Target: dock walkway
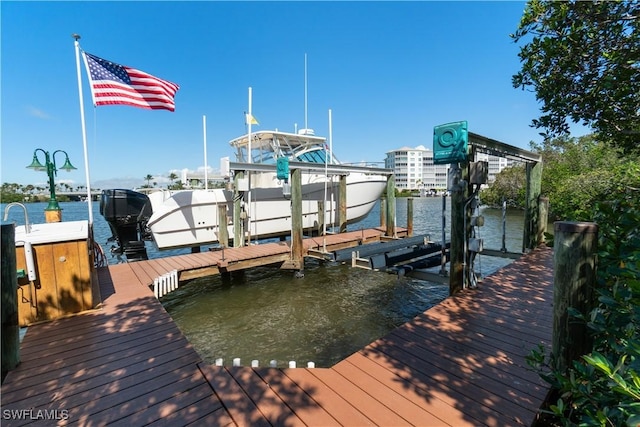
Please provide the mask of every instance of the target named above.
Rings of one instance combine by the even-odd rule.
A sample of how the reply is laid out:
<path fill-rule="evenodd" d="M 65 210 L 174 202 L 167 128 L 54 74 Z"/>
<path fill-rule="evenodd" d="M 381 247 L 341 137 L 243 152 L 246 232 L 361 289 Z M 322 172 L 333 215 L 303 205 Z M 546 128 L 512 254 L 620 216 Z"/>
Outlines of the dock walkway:
<path fill-rule="evenodd" d="M 177 270 L 180 282 L 204 276 L 216 275 L 222 272 L 231 272 L 250 268 L 287 262 L 291 259 L 291 244 L 287 241 L 282 241 L 212 251 L 152 259 L 133 263 L 135 274 L 142 283 L 151 285 L 156 278 L 173 270 Z M 371 228 L 351 232 L 327 235 L 326 237 L 308 237 L 303 240 L 303 256 L 309 256 L 311 251 L 319 256 L 324 250 L 330 252 L 381 241 L 384 237 L 384 230 L 380 228 Z M 398 228 L 396 233 L 400 236 L 406 236 L 406 229 Z"/>
<path fill-rule="evenodd" d="M 103 304 L 98 310 L 29 327 L 21 346 L 21 364 L 7 376 L 1 390 L 2 425 L 34 425 L 125 426 L 163 425 L 314 426 L 342 425 L 435 426 L 495 426 L 530 425 L 547 392 L 547 387 L 526 365 L 525 356 L 539 344 L 550 346 L 552 324 L 552 250 L 540 247 L 485 279 L 480 287 L 449 298 L 332 367 L 287 369 L 214 366 L 204 363 L 135 270 L 135 263 L 114 265 L 98 270 Z"/>

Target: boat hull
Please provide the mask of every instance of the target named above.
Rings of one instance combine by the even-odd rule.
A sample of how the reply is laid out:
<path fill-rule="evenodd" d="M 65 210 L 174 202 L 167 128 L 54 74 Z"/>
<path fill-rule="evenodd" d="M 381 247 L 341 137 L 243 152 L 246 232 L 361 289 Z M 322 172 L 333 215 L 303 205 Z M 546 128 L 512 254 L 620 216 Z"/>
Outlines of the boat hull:
<path fill-rule="evenodd" d="M 149 195 L 154 212 L 147 225 L 158 248 L 163 249 L 190 247 L 219 242 L 220 234 L 218 219 L 218 206 L 226 205 L 227 234 L 231 240 L 234 236 L 233 213 L 234 207 L 233 198 L 234 192 L 223 189 L 190 190 L 171 193 L 164 191 Z M 272 173 L 262 173 L 251 176 L 252 187 L 249 198 L 245 195 L 243 208 L 247 215 L 245 227 L 245 239 L 259 239 L 290 235 L 292 221 L 291 212 L 291 201 L 283 195 L 282 186 Z M 316 174 L 303 174 L 302 195 L 302 218 L 303 228 L 318 230 L 323 223 L 328 226 L 337 225 L 338 197 L 338 178 L 327 182 L 325 191 L 325 176 Z M 372 175 L 356 173 L 347 176 L 346 197 L 347 224 L 362 220 L 367 216 L 386 187 L 386 177 L 382 175 Z M 324 202 L 324 222 L 319 207 L 323 205 L 318 202 Z"/>

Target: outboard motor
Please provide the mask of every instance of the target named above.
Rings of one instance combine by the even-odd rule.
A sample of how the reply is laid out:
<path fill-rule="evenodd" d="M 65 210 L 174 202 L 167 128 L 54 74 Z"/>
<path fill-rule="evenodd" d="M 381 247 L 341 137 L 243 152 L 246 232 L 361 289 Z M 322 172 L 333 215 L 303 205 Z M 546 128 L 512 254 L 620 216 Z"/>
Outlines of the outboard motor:
<path fill-rule="evenodd" d="M 152 213 L 151 203 L 147 195 L 135 191 L 124 189 L 108 189 L 101 192 L 100 212 L 110 226 L 112 234 L 111 240 L 115 240 L 118 246 L 111 247 L 111 252 L 120 255 L 124 254 L 128 262 L 148 259 L 144 241 L 151 239 L 146 225 Z"/>

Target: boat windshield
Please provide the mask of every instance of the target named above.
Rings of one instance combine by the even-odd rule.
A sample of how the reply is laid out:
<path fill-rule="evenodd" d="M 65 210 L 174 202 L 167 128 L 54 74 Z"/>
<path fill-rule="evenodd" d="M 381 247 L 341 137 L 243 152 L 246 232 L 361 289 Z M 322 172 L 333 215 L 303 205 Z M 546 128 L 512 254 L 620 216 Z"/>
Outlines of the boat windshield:
<path fill-rule="evenodd" d="M 261 131 L 251 135 L 251 162 L 263 164 L 276 164 L 278 157 L 286 157 L 295 161 L 320 164 L 325 164 L 326 160 L 330 164 L 339 164 L 337 158 L 329 153 L 325 138 L 308 135 L 293 134 L 278 132 L 273 132 Z M 249 147 L 247 135 L 241 137 L 231 141 L 230 144 L 236 148 L 236 161 L 241 162 L 248 162 L 248 151 Z"/>

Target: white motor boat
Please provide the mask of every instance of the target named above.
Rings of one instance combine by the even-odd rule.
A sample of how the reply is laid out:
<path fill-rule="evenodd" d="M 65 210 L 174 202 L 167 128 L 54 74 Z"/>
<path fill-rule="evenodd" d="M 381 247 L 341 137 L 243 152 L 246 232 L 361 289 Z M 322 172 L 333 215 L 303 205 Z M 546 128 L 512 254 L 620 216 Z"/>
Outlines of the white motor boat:
<path fill-rule="evenodd" d="M 236 151 L 236 162 L 230 164 L 237 170 L 252 170 L 232 188 L 233 178 L 229 176 L 228 185 L 223 188 L 183 190 L 159 190 L 142 197 L 129 190 L 104 190 L 101 211 L 111 226 L 116 239 L 126 252 L 126 243 L 120 240 L 142 240 L 133 237 L 134 227 L 142 235 L 148 233 L 159 249 L 191 247 L 220 242 L 219 205 L 226 205 L 227 234 L 232 240 L 234 235 L 234 197 L 241 197 L 239 218 L 244 222 L 245 241 L 290 235 L 291 229 L 291 203 L 285 179 L 279 179 L 275 166 L 279 159 L 286 158 L 294 164 L 306 163 L 310 167 L 302 172 L 302 220 L 304 230 L 318 231 L 319 224 L 336 225 L 339 193 L 339 175 L 329 172 L 339 165 L 342 169 L 341 175 L 346 175 L 346 222 L 353 223 L 366 218 L 386 187 L 388 171 L 378 168 L 341 165 L 329 150 L 325 138 L 316 136 L 308 128 L 296 133 L 261 131 L 244 135 L 229 142 Z M 133 224 L 136 209 L 124 208 L 130 204 L 122 199 L 135 200 L 135 204 L 142 213 Z M 117 225 L 129 227 L 127 234 L 117 230 Z M 149 197 L 144 208 L 140 208 L 144 197 Z M 264 170 L 254 170 L 267 165 L 272 165 Z M 324 207 L 324 219 L 318 206 Z M 126 216 L 119 214 L 118 210 L 126 212 Z"/>

